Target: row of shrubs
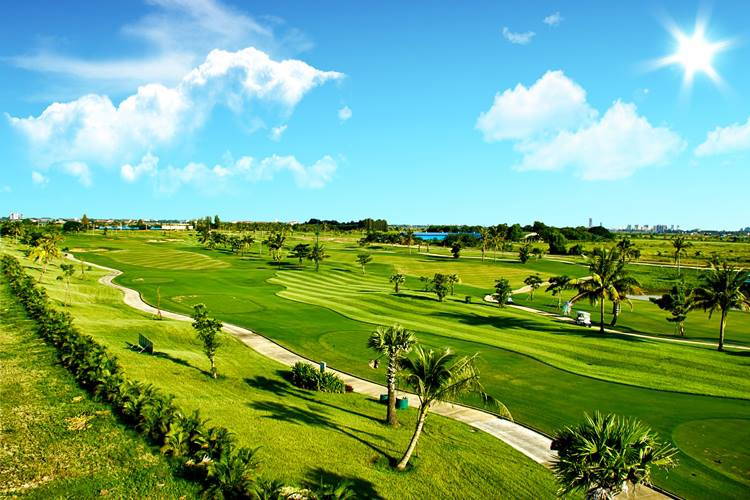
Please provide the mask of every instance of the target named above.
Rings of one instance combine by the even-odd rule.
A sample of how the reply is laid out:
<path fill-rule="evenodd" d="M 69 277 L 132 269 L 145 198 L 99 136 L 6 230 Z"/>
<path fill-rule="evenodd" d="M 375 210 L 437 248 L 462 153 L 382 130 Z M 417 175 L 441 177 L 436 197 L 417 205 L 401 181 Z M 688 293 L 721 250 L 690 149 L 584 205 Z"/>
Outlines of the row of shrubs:
<path fill-rule="evenodd" d="M 292 383 L 296 386 L 305 389 L 333 393 L 343 393 L 347 391 L 347 387 L 341 378 L 331 372 L 320 370 L 312 364 L 300 361 L 294 364 L 291 371 Z"/>
<path fill-rule="evenodd" d="M 38 334 L 47 342 L 56 348 L 61 364 L 68 369 L 79 383 L 98 399 L 109 403 L 123 420 L 149 439 L 183 468 L 187 476 L 202 483 L 208 496 L 214 498 L 283 498 L 285 487 L 277 481 L 266 481 L 258 479 L 255 474 L 259 463 L 256 458 L 257 449 L 236 448 L 234 435 L 223 427 L 210 427 L 197 410 L 188 415 L 174 404 L 173 396 L 165 394 L 152 385 L 127 379 L 117 359 L 91 337 L 82 333 L 74 326 L 71 314 L 53 309 L 45 289 L 37 285 L 32 277 L 26 274 L 18 259 L 5 254 L 0 261 L 0 269 L 7 279 L 10 289 L 36 324 Z M 319 497 L 309 489 L 303 497 L 310 498 Z"/>

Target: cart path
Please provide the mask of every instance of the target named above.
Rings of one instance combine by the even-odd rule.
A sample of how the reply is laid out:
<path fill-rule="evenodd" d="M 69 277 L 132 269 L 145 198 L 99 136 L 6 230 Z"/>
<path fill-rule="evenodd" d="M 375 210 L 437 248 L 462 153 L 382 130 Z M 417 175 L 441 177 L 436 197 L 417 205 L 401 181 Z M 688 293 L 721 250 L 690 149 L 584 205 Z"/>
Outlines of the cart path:
<path fill-rule="evenodd" d="M 550 467 L 557 454 L 550 449 L 551 441 L 549 437 L 515 422 L 501 418 L 488 412 L 454 403 L 438 403 L 431 409 L 433 413 L 459 421 L 499 439 L 539 464 Z M 224 330 L 232 335 L 257 352 L 286 366 L 290 366 L 300 361 L 317 364 L 317 362 L 294 353 L 262 335 L 236 325 L 224 323 Z M 88 265 L 109 272 L 98 280 L 102 284 L 120 290 L 123 294 L 123 300 L 126 305 L 149 314 L 160 313 L 157 309 L 143 301 L 140 292 L 118 284 L 112 280 L 123 273 L 119 270 L 84 261 Z M 375 383 L 329 367 L 329 370 L 337 374 L 357 392 L 376 399 L 386 391 L 386 387 Z M 626 497 L 624 492 L 617 497 L 625 498 L 664 499 L 668 497 L 644 485 L 639 485 L 635 492 Z M 182 314 L 161 310 L 162 317 L 178 321 L 193 322 L 192 318 Z M 399 391 L 408 397 L 410 407 L 419 407 L 419 400 L 416 395 Z M 68 259 L 77 261 L 73 255 L 67 254 Z"/>

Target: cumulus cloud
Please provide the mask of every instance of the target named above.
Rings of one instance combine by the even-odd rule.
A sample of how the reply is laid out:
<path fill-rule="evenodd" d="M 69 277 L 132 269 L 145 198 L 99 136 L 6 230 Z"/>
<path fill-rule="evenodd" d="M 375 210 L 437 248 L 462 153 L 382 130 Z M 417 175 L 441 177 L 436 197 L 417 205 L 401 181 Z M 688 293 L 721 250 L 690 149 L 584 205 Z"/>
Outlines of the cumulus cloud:
<path fill-rule="evenodd" d="M 63 54 L 54 49 L 44 48 L 10 58 L 10 62 L 18 67 L 33 71 L 58 74 L 79 82 L 95 84 L 98 89 L 104 86 L 113 91 L 130 91 L 139 85 L 151 82 L 157 82 L 167 85 L 175 84 L 210 51 L 216 48 L 233 51 L 252 46 L 271 53 L 285 56 L 309 49 L 313 45 L 300 31 L 289 27 L 280 18 L 267 18 L 262 21 L 215 0 L 148 0 L 151 10 L 142 17 L 120 29 L 119 33 L 126 42 L 131 41 L 145 49 L 145 55 L 115 59 L 88 59 Z"/>
<path fill-rule="evenodd" d="M 122 165 L 120 169 L 121 177 L 128 182 L 133 182 L 144 176 L 152 176 L 157 170 L 159 158 L 149 152 L 135 165 L 127 164 Z"/>
<path fill-rule="evenodd" d="M 639 115 L 634 104 L 617 101 L 601 116 L 587 103 L 585 90 L 559 71 L 548 72 L 529 88 L 520 84 L 497 95 L 490 110 L 480 114 L 476 125 L 487 141 L 513 140 L 515 149 L 523 156 L 515 168 L 522 170 L 560 170 L 568 167 L 574 169 L 578 176 L 586 180 L 613 180 L 630 176 L 639 169 L 666 163 L 685 148 L 685 141 L 669 128 L 653 126 L 647 119 Z"/>
<path fill-rule="evenodd" d="M 170 195 L 185 186 L 189 185 L 206 194 L 216 194 L 229 190 L 239 182 L 253 183 L 272 180 L 278 173 L 287 172 L 291 174 L 297 186 L 306 189 L 319 189 L 331 181 L 337 168 L 337 162 L 330 156 L 326 155 L 311 165 L 305 166 L 293 156 L 284 156 L 275 155 L 261 159 L 245 156 L 235 160 L 229 155 L 222 163 L 211 167 L 201 162 L 192 162 L 182 167 L 169 166 L 165 169 L 156 171 L 157 191 Z"/>
<path fill-rule="evenodd" d="M 717 127 L 708 133 L 705 141 L 695 148 L 694 152 L 696 156 L 708 156 L 735 153 L 750 150 L 750 116 L 745 123 L 737 123 L 724 127 Z"/>
<path fill-rule="evenodd" d="M 339 119 L 343 122 L 349 120 L 352 116 L 352 110 L 347 106 L 342 107 L 344 108 L 339 109 L 338 114 Z"/>
<path fill-rule="evenodd" d="M 76 178 L 84 187 L 89 187 L 93 184 L 91 173 L 88 165 L 82 162 L 75 161 L 71 162 L 62 163 L 62 170 L 66 173 Z"/>
<path fill-rule="evenodd" d="M 281 126 L 273 127 L 271 130 L 269 137 L 272 140 L 276 142 L 280 141 L 281 138 L 283 134 L 287 128 L 287 125 L 279 125 Z"/>
<path fill-rule="evenodd" d="M 49 180 L 46 176 L 41 173 L 37 171 L 32 171 L 31 176 L 32 181 L 34 184 L 42 186 L 47 184 Z"/>
<path fill-rule="evenodd" d="M 565 19 L 561 16 L 560 12 L 556 12 L 547 16 L 543 19 L 543 23 L 553 27 L 557 26 Z"/>
<path fill-rule="evenodd" d="M 532 39 L 535 35 L 535 33 L 531 31 L 523 32 L 513 32 L 507 27 L 502 27 L 502 33 L 503 37 L 511 43 L 516 44 L 525 45 L 531 42 Z"/>
<path fill-rule="evenodd" d="M 585 90 L 575 82 L 565 76 L 562 71 L 548 71 L 529 88 L 519 83 L 515 88 L 496 94 L 493 104 L 489 110 L 480 114 L 476 126 L 483 134 L 486 141 L 495 141 L 510 139 L 524 139 L 545 132 L 573 128 L 589 123 L 598 113 L 587 103 Z"/>
<path fill-rule="evenodd" d="M 158 84 L 150 84 L 139 87 L 137 92 L 116 105 L 106 96 L 90 94 L 70 102 L 50 104 L 40 115 L 23 118 L 8 116 L 11 126 L 28 139 L 35 165 L 45 168 L 57 163 L 80 162 L 89 164 L 114 165 L 128 163 L 158 146 L 172 143 L 176 137 L 199 128 L 216 105 L 223 105 L 247 117 L 251 113 L 243 112 L 245 106 L 253 105 L 253 109 L 263 105 L 275 110 L 282 116 L 288 116 L 305 94 L 313 88 L 328 81 L 342 78 L 343 74 L 333 71 L 321 71 L 299 60 L 274 61 L 265 53 L 253 48 L 248 48 L 233 52 L 213 50 L 202 64 L 192 70 L 173 88 Z"/>

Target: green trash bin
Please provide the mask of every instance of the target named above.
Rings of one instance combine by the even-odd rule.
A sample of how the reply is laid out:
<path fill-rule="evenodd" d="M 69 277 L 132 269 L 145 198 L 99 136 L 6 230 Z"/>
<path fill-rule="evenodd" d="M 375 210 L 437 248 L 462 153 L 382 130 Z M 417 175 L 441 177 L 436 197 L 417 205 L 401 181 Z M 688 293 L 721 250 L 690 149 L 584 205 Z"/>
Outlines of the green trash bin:
<path fill-rule="evenodd" d="M 388 394 L 380 394 L 379 398 L 380 402 L 380 403 L 387 404 L 389 397 L 388 399 Z"/>
<path fill-rule="evenodd" d="M 400 410 L 409 408 L 409 401 L 407 397 L 402 397 L 404 398 L 397 398 L 396 404 L 396 408 Z"/>

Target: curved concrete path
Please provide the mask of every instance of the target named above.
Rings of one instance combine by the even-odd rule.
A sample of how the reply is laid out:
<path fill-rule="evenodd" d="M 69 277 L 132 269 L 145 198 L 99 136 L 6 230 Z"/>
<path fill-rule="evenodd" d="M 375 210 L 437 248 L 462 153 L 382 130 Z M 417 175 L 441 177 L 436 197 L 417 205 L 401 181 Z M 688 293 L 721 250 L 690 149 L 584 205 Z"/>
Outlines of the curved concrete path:
<path fill-rule="evenodd" d="M 432 413 L 456 420 L 483 431 L 507 444 L 536 462 L 549 467 L 557 456 L 550 448 L 551 440 L 546 436 L 519 424 L 484 411 L 454 403 L 439 403 L 432 408 Z M 265 337 L 240 326 L 224 323 L 224 330 L 237 338 L 250 348 L 263 355 L 287 366 L 291 366 L 300 361 L 318 364 L 314 361 L 296 354 Z M 124 303 L 140 311 L 155 315 L 159 313 L 157 309 L 143 301 L 138 291 L 116 284 L 113 280 L 123 272 L 116 269 L 83 261 L 88 265 L 107 271 L 106 275 L 100 278 L 98 282 L 122 291 Z M 328 369 L 338 375 L 357 392 L 376 399 L 387 390 L 385 386 L 355 377 L 350 374 L 330 368 Z M 628 495 L 623 493 L 617 497 L 625 498 L 664 499 L 669 497 L 640 484 L 636 490 Z M 191 317 L 169 311 L 161 310 L 162 317 L 179 321 L 193 322 Z M 411 407 L 419 407 L 419 400 L 416 395 L 399 391 L 408 398 Z M 67 258 L 78 261 L 73 255 L 68 254 Z"/>

